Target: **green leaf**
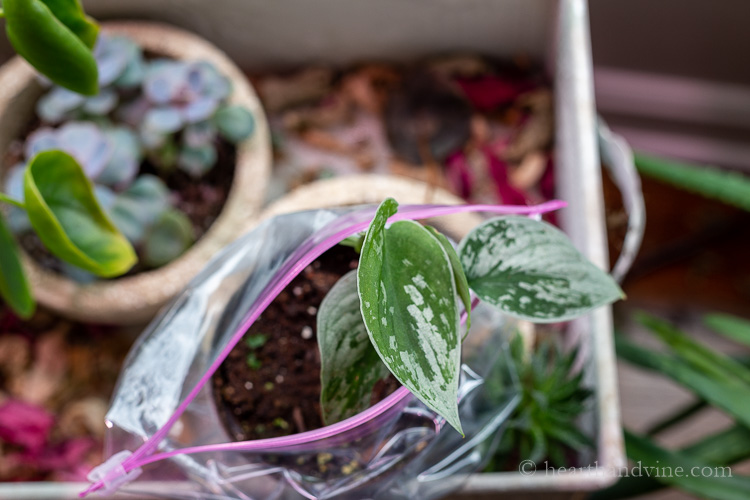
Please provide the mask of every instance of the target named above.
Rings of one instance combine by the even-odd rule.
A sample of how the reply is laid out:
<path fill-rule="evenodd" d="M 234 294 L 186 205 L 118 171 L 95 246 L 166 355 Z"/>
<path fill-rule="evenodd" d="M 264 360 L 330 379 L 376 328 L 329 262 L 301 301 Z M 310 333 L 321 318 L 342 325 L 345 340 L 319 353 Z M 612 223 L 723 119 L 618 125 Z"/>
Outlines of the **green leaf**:
<path fill-rule="evenodd" d="M 253 334 L 245 337 L 245 343 L 249 348 L 254 350 L 264 346 L 268 339 L 268 336 L 264 334 Z"/>
<path fill-rule="evenodd" d="M 666 430 L 688 419 L 708 407 L 706 402 L 702 400 L 699 400 L 684 406 L 675 412 L 652 425 L 647 429 L 646 433 L 649 437 L 653 437 Z"/>
<path fill-rule="evenodd" d="M 357 292 L 357 271 L 351 271 L 341 278 L 328 293 L 321 304 L 317 316 L 317 336 L 321 357 L 321 412 L 326 425 L 346 419 L 368 408 L 370 404 L 374 386 L 378 381 L 387 377 L 389 372 L 381 360 L 371 342 L 361 314 L 359 296 Z"/>
<path fill-rule="evenodd" d="M 160 267 L 174 260 L 184 253 L 192 244 L 194 240 L 194 235 L 192 223 L 183 213 L 176 210 L 169 210 L 162 215 L 150 229 L 145 242 L 143 254 L 143 259 L 146 264 L 153 267 Z"/>
<path fill-rule="evenodd" d="M 350 236 L 339 243 L 340 245 L 353 248 L 356 253 L 359 254 L 363 245 L 365 236 L 365 232 L 363 232 Z"/>
<path fill-rule="evenodd" d="M 455 282 L 449 259 L 443 247 L 427 229 L 413 221 L 394 222 L 386 231 L 385 225 L 388 218 L 395 213 L 398 204 L 392 199 L 387 199 L 380 206 L 367 232 L 360 258 L 358 273 L 358 286 L 363 317 L 371 340 L 380 357 L 395 377 L 426 405 L 445 418 L 454 427 L 462 433 L 458 414 L 457 395 L 460 361 L 459 316 Z"/>
<path fill-rule="evenodd" d="M 248 110 L 241 106 L 233 105 L 221 107 L 215 114 L 214 119 L 219 132 L 225 139 L 232 143 L 238 143 L 248 138 L 253 132 L 255 128 L 255 122 L 253 116 Z"/>
<path fill-rule="evenodd" d="M 737 463 L 750 457 L 750 429 L 738 425 L 705 437 L 695 443 L 681 449 L 682 453 L 696 460 L 712 465 L 729 465 Z M 654 478 L 631 476 L 621 479 L 618 483 L 611 487 L 593 494 L 588 500 L 616 500 L 638 496 L 667 487 Z"/>
<path fill-rule="evenodd" d="M 62 260 L 103 277 L 113 277 L 123 274 L 137 262 L 135 252 L 127 240 L 116 228 L 103 212 L 94 195 L 91 184 L 78 163 L 69 154 L 59 151 L 47 151 L 37 154 L 31 161 L 24 176 L 24 193 L 26 209 L 31 223 L 40 239 L 51 252 Z"/>
<path fill-rule="evenodd" d="M 667 160 L 639 153 L 635 155 L 635 162 L 639 172 L 682 189 L 696 193 L 708 198 L 712 198 L 745 210 L 750 211 L 750 178 L 740 173 L 720 170 L 715 167 L 689 164 Z"/>
<path fill-rule="evenodd" d="M 460 244 L 458 252 L 471 289 L 482 299 L 510 315 L 540 323 L 557 322 L 571 319 L 623 297 L 623 293 L 611 277 L 591 263 L 575 249 L 563 233 L 549 224 L 524 217 L 509 216 L 492 219 L 475 228 Z"/>
<path fill-rule="evenodd" d="M 54 16 L 90 49 L 94 49 L 99 31 L 99 27 L 95 20 L 86 15 L 79 1 L 77 0 L 41 0 L 50 10 Z"/>
<path fill-rule="evenodd" d="M 140 176 L 123 192 L 119 194 L 109 210 L 109 214 L 115 224 L 131 242 L 137 244 L 143 241 L 147 234 L 148 228 L 152 225 L 170 208 L 169 191 L 166 185 L 161 179 L 153 175 L 146 174 Z"/>
<path fill-rule="evenodd" d="M 79 93 L 87 95 L 95 95 L 98 91 L 98 68 L 90 47 L 96 37 L 90 20 L 84 16 L 82 10 L 76 11 L 74 3 L 69 0 L 50 0 L 48 5 L 39 0 L 3 0 L 6 18 L 6 33 L 16 52 L 25 59 L 41 73 L 57 84 Z M 61 15 L 63 20 L 56 18 L 55 14 Z"/>
<path fill-rule="evenodd" d="M 734 316 L 726 314 L 710 314 L 703 317 L 704 324 L 716 332 L 744 345 L 750 346 L 750 321 Z"/>
<path fill-rule="evenodd" d="M 696 459 L 684 453 L 669 451 L 658 446 L 649 440 L 625 430 L 625 437 L 627 454 L 635 464 L 640 463 L 645 475 L 647 470 L 652 475 L 659 475 L 657 479 L 661 482 L 696 495 L 700 497 L 721 500 L 745 500 L 750 497 L 750 478 L 733 474 L 730 470 L 719 468 Z M 702 467 L 709 467 L 713 469 L 711 475 L 701 473 Z M 663 473 L 663 468 L 671 468 L 672 474 Z M 676 472 L 679 467 L 682 473 Z"/>
<path fill-rule="evenodd" d="M 431 226 L 425 226 L 426 229 L 431 232 L 442 246 L 449 258 L 452 269 L 459 298 L 461 299 L 467 314 L 466 328 L 467 334 L 471 325 L 471 298 L 469 285 L 465 273 L 455 249 L 447 237 Z"/>
<path fill-rule="evenodd" d="M 656 317 L 641 312 L 636 316 L 640 323 L 647 327 L 686 361 L 705 374 L 718 380 L 731 381 L 736 378 L 750 385 L 750 370 L 740 363 L 729 357 L 710 349 L 694 340 L 667 322 Z"/>
<path fill-rule="evenodd" d="M 20 317 L 27 319 L 33 314 L 36 306 L 20 258 L 17 244 L 7 227 L 3 215 L 0 211 L 0 296 L 13 311 Z"/>
<path fill-rule="evenodd" d="M 747 396 L 750 387 L 739 380 L 733 381 L 719 381 L 694 368 L 687 362 L 681 359 L 642 348 L 620 336 L 616 334 L 615 339 L 617 353 L 619 357 L 636 366 L 656 371 L 689 389 L 699 397 L 727 412 L 739 421 L 750 427 L 750 408 L 747 404 Z"/>

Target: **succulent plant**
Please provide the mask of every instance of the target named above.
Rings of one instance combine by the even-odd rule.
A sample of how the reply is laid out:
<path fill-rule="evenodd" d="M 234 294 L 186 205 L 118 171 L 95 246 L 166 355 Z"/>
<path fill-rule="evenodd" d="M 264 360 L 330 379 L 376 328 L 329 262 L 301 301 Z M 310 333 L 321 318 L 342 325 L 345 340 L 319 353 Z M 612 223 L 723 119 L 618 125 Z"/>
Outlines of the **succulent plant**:
<path fill-rule="evenodd" d="M 544 340 L 529 354 L 525 351 L 523 337 L 517 334 L 511 339 L 509 351 L 499 363 L 490 377 L 487 388 L 493 399 L 501 400 L 513 384 L 509 379 L 518 384 L 522 400 L 509 419 L 507 429 L 502 435 L 499 447 L 485 470 L 492 471 L 517 470 L 520 462 L 528 460 L 538 464 L 547 459 L 553 467 L 569 467 L 576 454 L 591 447 L 591 440 L 577 427 L 577 421 L 590 406 L 590 399 L 593 393 L 586 385 L 581 371 L 576 370 L 576 362 L 579 353 L 577 349 L 565 352 L 557 339 L 553 337 Z"/>
<path fill-rule="evenodd" d="M 150 60 L 145 59 L 142 50 L 132 41 L 124 37 L 110 37 L 101 35 L 93 52 L 99 71 L 99 93 L 93 96 L 84 96 L 58 86 L 53 87 L 37 103 L 37 114 L 44 123 L 52 125 L 70 121 L 85 121 L 103 124 L 120 123 L 134 131 L 144 155 L 159 168 L 166 171 L 177 167 L 196 179 L 209 171 L 215 164 L 218 158 L 216 147 L 219 135 L 231 143 L 237 143 L 252 135 L 254 128 L 253 116 L 244 108 L 226 103 L 232 89 L 230 81 L 207 61 L 181 61 L 161 58 Z M 132 139 L 118 132 L 121 151 L 130 146 Z M 113 180 L 118 181 L 121 177 L 114 175 Z M 108 172 L 108 177 L 118 173 Z"/>
<path fill-rule="evenodd" d="M 23 148 L 27 164 L 38 152 L 60 150 L 71 155 L 79 164 L 93 185 L 96 199 L 115 225 L 140 252 L 142 261 L 151 268 L 164 265 L 184 252 L 194 241 L 193 227 L 187 217 L 173 207 L 170 191 L 161 179 L 152 175 L 138 175 L 142 160 L 146 158 L 163 173 L 178 168 L 196 179 L 211 170 L 218 160 L 218 137 L 236 144 L 254 133 L 253 116 L 243 107 L 226 104 L 232 90 L 230 81 L 210 63 L 203 61 L 190 62 L 166 59 L 146 59 L 141 48 L 133 41 L 125 37 L 100 35 L 93 50 L 98 72 L 99 93 L 85 96 L 60 86 L 52 86 L 37 103 L 36 111 L 43 125 L 29 135 Z M 23 198 L 23 163 L 11 168 L 6 180 L 5 191 L 14 198 Z M 31 230 L 31 225 L 24 211 L 10 206 L 8 225 L 15 234 Z M 90 275 L 71 268 L 68 274 L 81 282 L 94 278 Z"/>
<path fill-rule="evenodd" d="M 151 267 L 158 267 L 181 255 L 193 242 L 192 224 L 186 216 L 173 208 L 169 190 L 162 180 L 155 176 L 146 174 L 136 177 L 143 154 L 142 147 L 136 133 L 124 126 L 102 125 L 84 121 L 71 121 L 55 129 L 47 127 L 39 128 L 28 137 L 23 151 L 28 162 L 37 154 L 45 151 L 60 150 L 69 154 L 75 159 L 94 186 L 94 194 L 101 207 L 124 236 L 135 246 L 142 249 L 144 263 Z M 11 169 L 6 179 L 5 192 L 13 198 L 23 199 L 23 175 L 26 165 L 20 164 Z M 25 211 L 11 207 L 8 220 L 11 230 L 17 234 L 32 229 Z M 81 282 L 88 282 L 94 279 L 93 275 L 72 266 L 64 265 L 62 270 L 70 277 Z M 162 219 L 166 217 L 170 218 L 166 226 Z M 152 249 L 157 246 L 161 249 L 157 252 Z M 156 253 L 156 259 L 149 256 Z"/>

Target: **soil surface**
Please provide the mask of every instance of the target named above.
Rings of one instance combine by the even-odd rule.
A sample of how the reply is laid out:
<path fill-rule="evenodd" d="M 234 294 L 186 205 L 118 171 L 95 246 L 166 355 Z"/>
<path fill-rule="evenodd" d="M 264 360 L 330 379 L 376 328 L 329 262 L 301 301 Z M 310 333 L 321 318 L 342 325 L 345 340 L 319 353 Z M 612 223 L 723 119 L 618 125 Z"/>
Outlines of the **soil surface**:
<path fill-rule="evenodd" d="M 213 377 L 214 393 L 220 415 L 230 435 L 238 441 L 277 437 L 312 430 L 323 426 L 320 410 L 320 356 L 316 338 L 316 316 L 318 308 L 326 294 L 343 275 L 357 266 L 358 256 L 350 247 L 337 246 L 312 263 L 285 288 L 248 331 L 242 341 L 238 343 Z M 392 377 L 377 385 L 373 394 L 372 403 L 378 402 L 397 389 L 400 384 Z"/>

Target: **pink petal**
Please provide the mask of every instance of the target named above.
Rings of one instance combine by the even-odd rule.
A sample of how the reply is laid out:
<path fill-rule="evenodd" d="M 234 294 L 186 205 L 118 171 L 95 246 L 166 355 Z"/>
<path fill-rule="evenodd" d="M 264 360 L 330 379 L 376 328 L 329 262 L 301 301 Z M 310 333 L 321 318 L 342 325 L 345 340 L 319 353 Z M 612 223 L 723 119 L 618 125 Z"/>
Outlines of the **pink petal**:
<path fill-rule="evenodd" d="M 520 79 L 512 79 L 496 76 L 485 76 L 477 79 L 458 79 L 457 82 L 463 91 L 465 95 L 475 108 L 481 111 L 489 111 L 499 107 L 511 104 L 519 95 L 534 88 L 534 86 L 531 82 Z"/>
<path fill-rule="evenodd" d="M 21 446 L 34 453 L 42 449 L 47 441 L 50 430 L 54 422 L 53 416 L 41 407 L 16 400 L 10 399 L 0 406 L 0 438 L 8 443 Z"/>
<path fill-rule="evenodd" d="M 452 191 L 462 198 L 467 199 L 471 196 L 473 181 L 470 168 L 465 155 L 461 150 L 448 157 L 446 164 L 445 174 Z"/>
<path fill-rule="evenodd" d="M 498 193 L 500 200 L 503 204 L 514 205 L 528 205 L 528 197 L 522 192 L 510 185 L 507 178 L 507 166 L 505 162 L 492 153 L 488 147 L 483 150 L 488 161 L 488 168 L 497 188 Z"/>

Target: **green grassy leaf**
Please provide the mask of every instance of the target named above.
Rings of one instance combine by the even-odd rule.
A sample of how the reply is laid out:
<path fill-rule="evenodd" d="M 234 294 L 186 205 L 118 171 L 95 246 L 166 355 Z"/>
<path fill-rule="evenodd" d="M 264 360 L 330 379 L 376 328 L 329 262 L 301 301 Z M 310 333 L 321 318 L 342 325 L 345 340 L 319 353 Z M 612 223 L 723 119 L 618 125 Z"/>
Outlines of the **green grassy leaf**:
<path fill-rule="evenodd" d="M 627 340 L 620 335 L 616 335 L 615 339 L 618 356 L 634 365 L 653 370 L 671 379 L 689 389 L 699 397 L 727 412 L 739 421 L 750 427 L 750 407 L 747 403 L 747 396 L 750 391 L 750 386 L 737 379 L 728 381 L 715 379 L 692 366 L 687 361 L 671 356 L 645 349 Z"/>
<path fill-rule="evenodd" d="M 623 293 L 611 277 L 591 263 L 577 251 L 563 233 L 549 224 L 524 217 L 509 216 L 492 219 L 475 228 L 459 245 L 459 255 L 471 289 L 482 299 L 510 315 L 540 323 L 557 322 L 571 319 L 623 297 Z"/>
<path fill-rule="evenodd" d="M 383 202 L 368 230 L 361 252 L 358 274 L 358 286 L 363 317 L 371 340 L 380 357 L 394 376 L 425 404 L 445 418 L 453 427 L 462 432 L 458 414 L 457 395 L 460 364 L 459 315 L 456 286 L 449 258 L 439 241 L 426 229 L 414 221 L 398 221 L 385 228 L 386 221 L 398 209 L 395 200 L 389 199 Z"/>
<path fill-rule="evenodd" d="M 0 296 L 11 309 L 19 316 L 27 319 L 35 312 L 35 302 L 20 259 L 17 243 L 6 225 L 2 212 L 0 212 Z"/>
<path fill-rule="evenodd" d="M 750 429 L 738 425 L 703 438 L 697 442 L 680 449 L 681 453 L 708 465 L 732 465 L 750 457 Z M 623 478 L 611 487 L 593 494 L 588 500 L 617 500 L 646 494 L 668 486 L 654 478 L 644 477 L 632 477 Z"/>
<path fill-rule="evenodd" d="M 321 357 L 321 411 L 324 422 L 328 425 L 353 416 L 369 407 L 374 386 L 378 381 L 387 377 L 389 373 L 371 342 L 361 314 L 359 296 L 357 292 L 357 271 L 351 271 L 339 280 L 322 301 L 317 316 L 317 336 Z"/>
<path fill-rule="evenodd" d="M 694 165 L 664 159 L 642 154 L 635 154 L 635 160 L 636 166 L 641 173 L 685 190 L 697 193 L 708 198 L 712 198 L 745 210 L 750 211 L 750 177 L 736 172 L 722 171 L 715 167 Z"/>
<path fill-rule="evenodd" d="M 24 176 L 24 193 L 26 209 L 31 223 L 40 239 L 51 252 L 62 260 L 103 277 L 113 277 L 123 274 L 135 264 L 136 258 L 133 248 L 107 217 L 96 200 L 90 182 L 77 162 L 69 155 L 60 151 L 47 151 L 38 154 L 31 160 Z"/>
<path fill-rule="evenodd" d="M 720 334 L 744 345 L 750 346 L 750 321 L 734 316 L 726 314 L 710 314 L 703 317 L 704 323 L 710 328 Z"/>
<path fill-rule="evenodd" d="M 704 400 L 699 400 L 683 407 L 672 414 L 657 422 L 648 428 L 646 434 L 650 437 L 657 435 L 662 432 L 697 414 L 709 406 Z"/>
<path fill-rule="evenodd" d="M 750 385 L 750 369 L 731 358 L 715 351 L 697 342 L 669 323 L 659 318 L 641 312 L 637 317 L 640 323 L 647 327 L 686 361 L 706 374 L 719 380 L 731 381 L 736 378 Z"/>
<path fill-rule="evenodd" d="M 35 68 L 55 83 L 76 92 L 87 95 L 95 95 L 98 91 L 98 68 L 90 48 L 96 37 L 96 27 L 84 14 L 77 3 L 70 0 L 3 0 L 6 22 L 6 32 L 9 40 L 18 54 L 25 59 Z"/>
<path fill-rule="evenodd" d="M 625 430 L 625 437 L 627 454 L 633 462 L 640 462 L 643 468 L 649 467 L 662 469 L 658 474 L 659 481 L 703 498 L 719 500 L 745 500 L 750 497 L 750 478 L 737 475 L 726 469 L 714 470 L 710 476 L 700 472 L 703 467 L 715 467 L 684 453 L 669 451 L 658 446 L 649 440 Z M 663 471 L 664 467 L 671 467 L 672 475 Z M 651 473 L 656 474 L 657 470 L 651 469 Z M 679 478 L 677 471 L 679 467 L 681 471 Z"/>

